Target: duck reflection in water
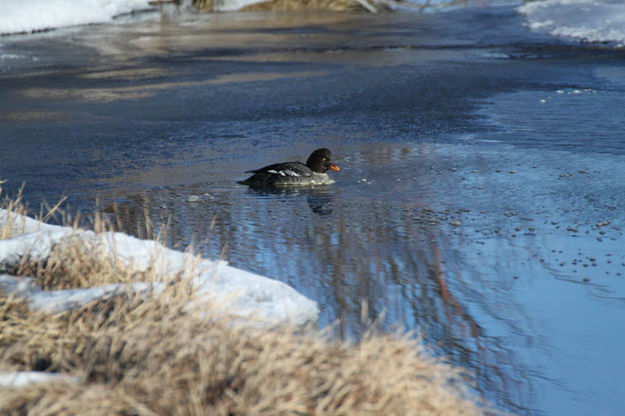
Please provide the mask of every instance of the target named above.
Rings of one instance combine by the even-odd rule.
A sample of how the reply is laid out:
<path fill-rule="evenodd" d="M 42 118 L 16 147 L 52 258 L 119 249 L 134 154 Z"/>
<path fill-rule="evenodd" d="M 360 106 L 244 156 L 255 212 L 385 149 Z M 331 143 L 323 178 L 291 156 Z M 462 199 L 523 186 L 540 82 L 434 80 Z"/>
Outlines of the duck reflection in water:
<path fill-rule="evenodd" d="M 259 188 L 251 187 L 247 192 L 262 196 L 295 197 L 304 197 L 305 195 L 309 207 L 313 213 L 323 216 L 326 216 L 332 214 L 333 210 L 332 204 L 335 199 L 331 194 L 327 186 L 317 186 L 319 187 L 297 188 L 292 187 L 288 188 L 264 187 Z"/>

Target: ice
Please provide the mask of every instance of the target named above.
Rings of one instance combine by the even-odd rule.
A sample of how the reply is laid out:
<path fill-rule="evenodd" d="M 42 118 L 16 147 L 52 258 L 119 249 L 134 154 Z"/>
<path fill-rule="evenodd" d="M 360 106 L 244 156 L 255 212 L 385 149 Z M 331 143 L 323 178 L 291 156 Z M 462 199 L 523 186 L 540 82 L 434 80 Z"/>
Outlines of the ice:
<path fill-rule="evenodd" d="M 621 1 L 607 0 L 547 0 L 543 1 L 529 2 L 517 8 L 518 12 L 525 15 L 527 24 L 530 29 L 537 31 L 545 31 L 555 36 L 587 42 L 602 42 L 613 43 L 619 46 L 625 46 L 625 3 Z"/>

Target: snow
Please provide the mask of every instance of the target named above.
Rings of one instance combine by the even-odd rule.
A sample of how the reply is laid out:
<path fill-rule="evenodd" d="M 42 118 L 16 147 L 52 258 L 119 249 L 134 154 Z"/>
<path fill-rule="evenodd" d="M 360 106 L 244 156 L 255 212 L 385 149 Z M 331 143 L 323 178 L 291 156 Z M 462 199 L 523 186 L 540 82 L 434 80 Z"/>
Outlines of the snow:
<path fill-rule="evenodd" d="M 120 263 L 132 271 L 140 273 L 151 270 L 156 278 L 157 283 L 137 282 L 130 285 L 108 285 L 94 288 L 47 291 L 39 289 L 32 278 L 0 275 L 0 290 L 25 298 L 33 310 L 55 313 L 84 305 L 94 300 L 109 297 L 120 291 L 130 290 L 135 293 L 146 294 L 151 291 L 161 291 L 163 283 L 173 276 L 185 273 L 191 277 L 197 295 L 194 306 L 200 307 L 208 302 L 218 307 L 218 313 L 248 320 L 256 325 L 270 325 L 289 324 L 298 326 L 317 321 L 318 309 L 316 302 L 308 299 L 284 283 L 230 266 L 227 262 L 198 258 L 189 254 L 169 249 L 155 241 L 143 240 L 121 233 L 109 232 L 98 234 L 94 232 L 44 224 L 29 218 L 12 215 L 18 224 L 24 224 L 23 230 L 12 238 L 0 240 L 0 272 L 12 271 L 26 258 L 32 261 L 44 261 L 55 248 L 74 243 L 77 238 L 83 246 L 99 251 L 113 262 Z M 0 209 L 0 227 L 10 219 L 5 210 Z"/>
<path fill-rule="evenodd" d="M 120 284 L 114 284 L 97 287 L 82 289 L 71 289 L 48 291 L 40 289 L 36 284 L 33 278 L 27 277 L 16 277 L 2 273 L 0 276 L 0 291 L 18 296 L 26 299 L 29 303 L 29 307 L 31 310 L 49 313 L 57 313 L 83 306 L 93 301 L 101 299 L 106 299 L 118 293 L 126 293 L 130 291 L 133 293 L 145 294 L 151 291 L 157 293 L 162 290 L 162 284 L 152 284 L 144 282 L 139 282 L 128 285 Z"/>
<path fill-rule="evenodd" d="M 0 34 L 7 34 L 33 31 L 84 24 L 108 22 L 115 16 L 149 8 L 148 0 L 24 0 L 20 1 L 0 0 L 0 7 L 2 11 L 0 15 Z"/>
<path fill-rule="evenodd" d="M 78 383 L 78 378 L 62 374 L 55 374 L 30 371 L 25 371 L 23 372 L 12 372 L 0 373 L 0 387 L 22 387 L 29 384 L 36 384 L 48 382 L 63 382 Z"/>
<path fill-rule="evenodd" d="M 71 26 L 110 22 L 118 16 L 140 11 L 152 10 L 157 11 L 158 7 L 149 5 L 149 0 L 23 0 L 19 2 L 7 0 L 0 0 L 0 34 L 8 34 L 25 33 Z M 218 11 L 232 11 L 237 10 L 249 4 L 257 3 L 262 0 L 216 0 L 214 8 Z M 191 0 L 187 0 L 182 3 L 186 6 L 179 10 L 185 11 Z M 0 55 L 0 58 L 8 58 L 8 55 Z"/>
<path fill-rule="evenodd" d="M 527 3 L 517 8 L 518 12 L 525 16 L 527 25 L 531 30 L 548 32 L 550 35 L 587 42 L 604 42 L 613 43 L 619 46 L 625 46 L 625 2 L 618 0 L 546 0 Z"/>
<path fill-rule="evenodd" d="M 112 22 L 116 17 L 139 11 L 158 11 L 166 13 L 168 9 L 162 9 L 157 6 L 151 6 L 148 0 L 23 0 L 19 2 L 7 0 L 0 0 L 0 34 L 28 33 L 38 31 L 80 25 Z M 466 7 L 481 7 L 511 5 L 518 5 L 521 0 L 469 0 L 459 3 L 454 0 L 407 0 L 409 1 L 394 3 L 389 1 L 388 5 L 399 10 L 440 11 Z M 259 2 L 264 0 L 215 0 L 215 10 L 219 12 L 226 12 L 239 10 L 245 6 Z M 191 10 L 191 0 L 183 0 L 180 8 L 175 9 L 177 15 Z M 18 57 L 13 54 L 0 54 L 0 59 L 14 59 Z M 361 3 L 372 11 L 376 10 L 368 3 Z"/>
<path fill-rule="evenodd" d="M 283 324 L 302 325 L 317 322 L 318 306 L 286 284 L 230 266 L 227 262 L 196 258 L 189 254 L 171 250 L 154 241 L 142 240 L 120 233 L 110 232 L 99 234 L 88 231 L 46 224 L 21 215 L 9 214 L 6 210 L 0 209 L 0 227 L 10 223 L 15 234 L 12 238 L 0 240 L 0 270 L 11 270 L 26 257 L 36 261 L 44 261 L 57 246 L 74 242 L 76 238 L 86 245 L 96 247 L 113 261 L 120 262 L 136 271 L 145 271 L 152 267 L 155 274 L 165 281 L 168 277 L 184 271 L 191 274 L 196 291 L 195 301 L 188 307 L 202 310 L 208 301 L 216 312 L 254 326 L 276 325 Z M 46 291 L 38 287 L 33 277 L 0 274 L 0 293 L 13 295 L 26 299 L 31 310 L 49 313 L 57 313 L 83 306 L 95 300 L 108 298 L 118 293 L 133 293 L 143 295 L 162 292 L 164 282 L 137 282 L 129 284 L 113 284 L 83 289 L 73 289 Z M 78 382 L 77 378 L 66 375 L 27 371 L 0 373 L 0 387 L 20 387 L 30 384 L 50 382 Z"/>
<path fill-rule="evenodd" d="M 625 46 L 625 2 L 618 0 L 544 0 L 527 2 L 516 9 L 525 16 L 527 25 L 532 30 L 545 31 L 555 36 L 591 42 L 611 42 Z M 18 2 L 6 0 L 0 0 L 0 34 L 29 33 L 35 31 L 87 24 L 111 22 L 117 16 L 145 10 L 159 10 L 156 6 L 149 6 L 149 0 L 25 0 Z M 520 0 L 470 0 L 459 5 L 449 0 L 411 0 L 397 4 L 396 8 L 403 10 L 440 11 L 463 7 L 494 7 L 502 5 L 518 5 Z M 234 11 L 261 0 L 215 0 L 216 11 Z M 15 57 L 10 54 L 0 54 L 0 58 L 9 59 Z M 187 0 L 183 3 L 188 9 L 191 0 Z"/>
<path fill-rule="evenodd" d="M 264 0 L 215 0 L 215 7 L 217 11 L 225 12 L 228 11 L 235 11 L 240 9 L 248 5 L 256 3 L 263 1 Z"/>

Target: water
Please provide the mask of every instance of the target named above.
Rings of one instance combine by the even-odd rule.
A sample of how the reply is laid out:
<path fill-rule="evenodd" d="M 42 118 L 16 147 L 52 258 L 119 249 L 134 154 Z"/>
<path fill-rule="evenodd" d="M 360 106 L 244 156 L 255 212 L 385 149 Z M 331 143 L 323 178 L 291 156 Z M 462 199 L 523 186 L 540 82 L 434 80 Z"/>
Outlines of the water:
<path fill-rule="evenodd" d="M 495 8 L 433 15 L 247 14 L 184 18 L 96 28 L 5 42 L 4 50 L 37 57 L 20 71 L 8 69 L 0 79 L 1 178 L 9 178 L 11 193 L 24 181 L 31 205 L 67 194 L 73 207 L 87 210 L 117 202 L 124 224 L 132 233 L 147 207 L 155 220 L 168 219 L 170 242 L 182 248 L 192 243 L 206 256 L 226 258 L 233 265 L 285 281 L 321 305 L 320 326 L 335 325 L 336 336 L 356 340 L 374 319 L 385 332 L 400 326 L 414 331 L 433 352 L 467 368 L 476 391 L 497 407 L 520 414 L 619 414 L 622 407 L 625 330 L 625 195 L 622 191 L 625 145 L 622 135 L 624 88 L 621 51 L 568 44 L 527 30 L 511 9 Z M 303 160 L 317 147 L 330 147 L 343 171 L 331 174 L 337 183 L 321 189 L 256 192 L 237 184 L 246 170 L 285 160 Z"/>

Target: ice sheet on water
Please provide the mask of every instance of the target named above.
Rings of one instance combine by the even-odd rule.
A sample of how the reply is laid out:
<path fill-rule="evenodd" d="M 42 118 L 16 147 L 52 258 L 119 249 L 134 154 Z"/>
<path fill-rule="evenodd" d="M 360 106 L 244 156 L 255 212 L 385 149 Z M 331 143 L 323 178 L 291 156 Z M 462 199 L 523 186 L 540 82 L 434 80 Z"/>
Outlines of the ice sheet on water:
<path fill-rule="evenodd" d="M 518 12 L 525 15 L 527 24 L 530 29 L 537 31 L 545 31 L 554 36 L 588 42 L 603 42 L 612 43 L 618 46 L 625 46 L 625 3 L 620 0 L 546 0 L 544 1 L 529 2 L 517 8 Z"/>

